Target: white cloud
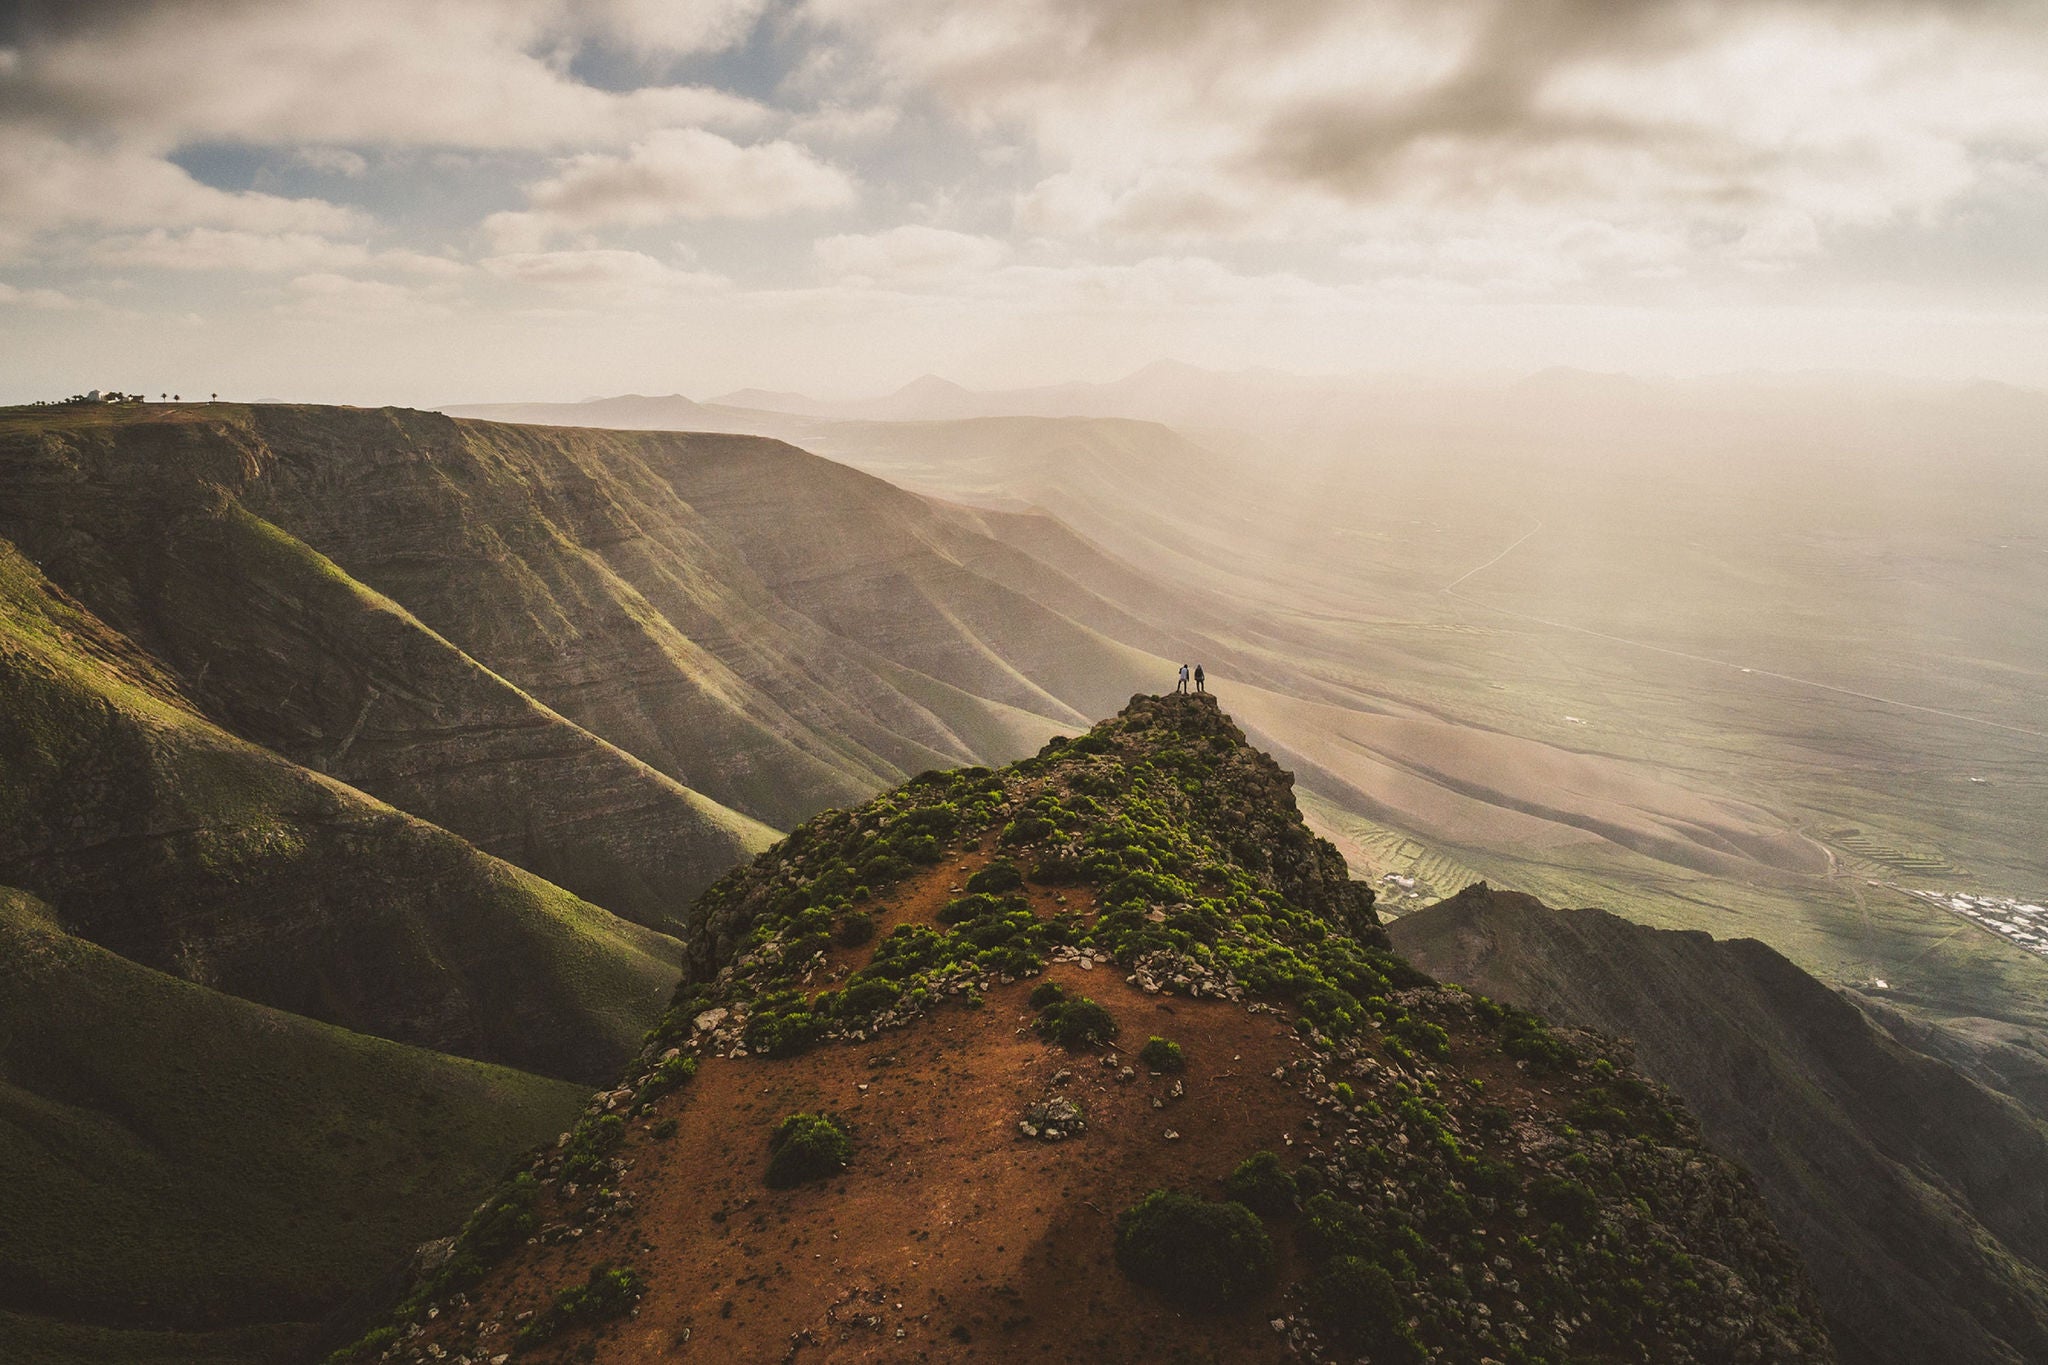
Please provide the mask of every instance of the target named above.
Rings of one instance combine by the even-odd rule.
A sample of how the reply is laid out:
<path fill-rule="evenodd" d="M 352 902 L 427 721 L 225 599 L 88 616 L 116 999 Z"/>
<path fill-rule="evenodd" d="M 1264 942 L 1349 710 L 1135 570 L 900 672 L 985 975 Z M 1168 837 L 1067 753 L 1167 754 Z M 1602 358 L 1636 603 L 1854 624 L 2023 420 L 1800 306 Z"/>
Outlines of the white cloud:
<path fill-rule="evenodd" d="M 793 143 L 782 141 L 743 146 L 700 128 L 667 129 L 638 143 L 622 155 L 587 153 L 566 159 L 553 176 L 527 187 L 530 210 L 495 214 L 484 225 L 493 238 L 505 246 L 539 246 L 557 235 L 604 227 L 643 227 L 681 220 L 763 218 L 801 210 L 829 208 L 850 202 L 855 190 L 846 175 Z"/>
<path fill-rule="evenodd" d="M 360 178 L 368 172 L 368 161 L 360 154 L 346 148 L 312 146 L 299 148 L 295 154 L 298 161 L 313 169 L 350 178 Z"/>
<path fill-rule="evenodd" d="M 729 31 L 744 4 L 657 5 L 648 0 L 619 0 L 594 10 L 562 0 L 305 0 L 287 5 L 251 0 L 161 0 L 129 7 L 121 18 L 90 23 L 27 43 L 13 77 L 18 105 L 37 106 L 48 120 L 112 131 L 134 145 L 166 148 L 200 140 L 230 140 L 262 145 L 306 144 L 548 149 L 622 143 L 657 128 L 686 124 L 749 128 L 765 114 L 755 101 L 703 87 L 659 85 L 615 92 L 575 79 L 563 58 L 593 29 L 616 30 L 643 44 L 667 48 L 696 34 L 700 46 Z"/>
<path fill-rule="evenodd" d="M 336 233 L 360 230 L 367 225 L 364 214 L 323 200 L 289 198 L 251 191 L 229 192 L 206 186 L 172 163 L 134 150 L 80 147 L 52 137 L 16 130 L 0 130 L 0 254 L 19 253 L 40 233 L 89 225 L 110 228 L 200 225 L 267 233 Z"/>
<path fill-rule="evenodd" d="M 1838 0 L 1785 0 L 1767 5 L 1616 6 L 1601 0 L 1529 5 L 1503 0 L 1298 0 L 1280 5 L 1257 0 L 809 0 L 808 15 L 864 54 L 869 88 L 925 91 L 986 142 L 1022 132 L 1042 172 L 1015 200 L 1019 231 L 1063 238 L 1077 246 L 1241 240 L 1311 244 L 1361 242 L 1459 283 L 1485 281 L 1490 260 L 1511 289 L 1795 263 L 1826 255 L 1833 234 L 1906 223 L 1933 226 L 2007 167 L 2048 160 L 2048 29 L 2023 6 L 1961 6 L 1914 0 L 1869 7 Z M 1613 229 L 1604 246 L 1588 223 Z"/>
<path fill-rule="evenodd" d="M 591 249 L 507 254 L 484 259 L 482 269 L 501 280 L 546 291 L 565 302 L 613 306 L 656 303 L 678 294 L 715 293 L 729 288 L 730 281 L 716 274 L 678 269 L 642 252 L 611 249 Z"/>
<path fill-rule="evenodd" d="M 870 283 L 927 286 L 957 283 L 983 275 L 1004 263 L 1011 251 L 1007 244 L 993 238 L 919 225 L 903 225 L 880 233 L 861 235 L 839 235 L 821 239 L 814 244 L 814 255 L 829 274 Z"/>
<path fill-rule="evenodd" d="M 176 232 L 160 228 L 147 233 L 107 237 L 93 244 L 86 253 L 95 262 L 121 267 L 189 271 L 239 271 L 261 273 L 367 271 L 430 278 L 450 278 L 464 273 L 468 267 L 452 259 L 401 249 L 373 250 L 361 243 L 340 241 L 309 233 L 263 233 L 198 227 Z"/>
<path fill-rule="evenodd" d="M 68 310 L 80 306 L 77 301 L 57 290 L 46 288 L 19 288 L 0 280 L 0 307 L 16 307 L 46 310 Z"/>

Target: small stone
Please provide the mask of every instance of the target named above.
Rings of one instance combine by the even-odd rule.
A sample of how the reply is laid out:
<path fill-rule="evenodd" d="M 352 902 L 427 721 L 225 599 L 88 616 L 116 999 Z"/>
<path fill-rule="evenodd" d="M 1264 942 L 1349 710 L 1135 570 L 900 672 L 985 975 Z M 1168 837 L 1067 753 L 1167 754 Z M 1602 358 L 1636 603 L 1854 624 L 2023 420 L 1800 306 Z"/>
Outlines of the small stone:
<path fill-rule="evenodd" d="M 1165 1140 L 1171 1141 L 1178 1140 L 1181 1136 L 1177 1130 L 1169 1129 L 1164 1132 Z"/>

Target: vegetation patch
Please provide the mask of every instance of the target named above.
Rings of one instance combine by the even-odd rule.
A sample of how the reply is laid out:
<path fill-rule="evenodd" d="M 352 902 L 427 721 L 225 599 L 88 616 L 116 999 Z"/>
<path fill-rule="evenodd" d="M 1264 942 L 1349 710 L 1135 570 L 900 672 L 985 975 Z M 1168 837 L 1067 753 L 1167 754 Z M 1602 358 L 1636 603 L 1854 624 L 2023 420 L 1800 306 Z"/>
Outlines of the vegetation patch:
<path fill-rule="evenodd" d="M 1358 1256 L 1337 1256 L 1328 1261 L 1308 1285 L 1306 1298 L 1318 1324 L 1332 1332 L 1351 1349 L 1363 1353 L 1377 1365 L 1419 1365 L 1429 1355 L 1407 1323 L 1407 1314 L 1391 1275 L 1384 1268 Z"/>
<path fill-rule="evenodd" d="M 1224 1182 L 1225 1193 L 1229 1199 L 1243 1204 L 1262 1216 L 1278 1217 L 1293 1212 L 1298 1193 L 1296 1181 L 1283 1167 L 1279 1157 L 1270 1150 L 1262 1150 L 1243 1161 Z"/>
<path fill-rule="evenodd" d="M 1119 1032 L 1119 1025 L 1109 1010 L 1091 999 L 1059 1000 L 1043 1010 L 1036 1025 L 1041 1037 L 1072 1050 L 1099 1045 L 1113 1040 Z"/>
<path fill-rule="evenodd" d="M 572 1327 L 588 1325 L 621 1317 L 631 1312 L 645 1291 L 645 1282 L 633 1267 L 600 1265 L 591 1269 L 584 1284 L 567 1287 L 558 1292 L 552 1304 L 519 1331 L 516 1340 L 522 1347 L 543 1342 Z"/>
<path fill-rule="evenodd" d="M 1181 1046 L 1176 1042 L 1155 1035 L 1150 1037 L 1139 1053 L 1139 1060 L 1151 1070 L 1158 1072 L 1178 1072 L 1184 1070 L 1185 1062 Z"/>
<path fill-rule="evenodd" d="M 1229 1308 L 1268 1291 L 1275 1281 L 1277 1261 L 1271 1241 L 1255 1213 L 1240 1203 L 1211 1201 L 1173 1191 L 1155 1190 L 1117 1217 L 1114 1250 L 1118 1265 L 1132 1281 L 1156 1290 L 1187 1308 Z"/>
<path fill-rule="evenodd" d="M 845 1169 L 852 1159 L 852 1144 L 844 1123 L 834 1116 L 799 1111 L 783 1118 L 769 1138 L 770 1159 L 764 1181 L 772 1188 L 791 1188 L 807 1182 L 828 1178 Z"/>

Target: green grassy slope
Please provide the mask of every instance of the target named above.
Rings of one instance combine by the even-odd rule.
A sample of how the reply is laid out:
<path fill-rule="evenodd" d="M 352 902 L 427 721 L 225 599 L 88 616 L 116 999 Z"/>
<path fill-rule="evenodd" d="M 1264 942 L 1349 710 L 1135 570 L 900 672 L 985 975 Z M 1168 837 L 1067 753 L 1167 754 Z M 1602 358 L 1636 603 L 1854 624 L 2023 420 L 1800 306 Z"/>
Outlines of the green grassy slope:
<path fill-rule="evenodd" d="M 566 1127 L 585 1097 L 579 1086 L 412 1049 L 279 1013 L 139 967 L 61 930 L 49 909 L 24 894 L 0 887 L 0 1356 L 12 1361 L 236 1361 L 269 1359 L 335 1307 L 375 1282 L 414 1245 L 457 1223 L 514 1154 Z"/>
<path fill-rule="evenodd" d="M 773 838 L 771 830 L 685 787 L 535 701 L 296 538 L 249 512 L 223 489 L 261 458 L 239 426 L 171 422 L 57 434 L 0 422 L 0 526 L 85 602 L 167 664 L 195 703 L 234 732 L 418 815 L 627 918 L 673 932 L 680 909 L 714 877 Z"/>
<path fill-rule="evenodd" d="M 43 897 L 66 928 L 139 962 L 240 996 L 384 1037 L 568 1077 L 602 1077 L 627 1053 L 674 979 L 675 940 L 620 920 L 450 835 L 223 733 L 196 714 L 133 646 L 53 588 L 11 547 L 0 542 L 0 798 L 0 879 Z"/>

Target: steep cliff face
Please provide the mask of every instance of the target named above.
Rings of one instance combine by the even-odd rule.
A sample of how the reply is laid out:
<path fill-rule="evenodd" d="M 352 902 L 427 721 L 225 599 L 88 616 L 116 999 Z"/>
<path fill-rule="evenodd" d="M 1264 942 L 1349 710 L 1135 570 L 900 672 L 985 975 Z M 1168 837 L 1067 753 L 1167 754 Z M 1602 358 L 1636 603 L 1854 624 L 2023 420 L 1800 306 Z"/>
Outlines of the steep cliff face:
<path fill-rule="evenodd" d="M 1843 1360 L 1906 1364 L 1935 1360 L 2005 1365 L 2048 1358 L 2048 1131 L 2020 1106 L 1873 1025 L 1857 1007 L 1760 943 L 1645 928 L 1597 910 L 1553 911 L 1530 898 L 1477 887 L 1392 924 L 1396 948 L 1434 975 L 1572 1024 L 1631 1039 L 1641 1069 L 1683 1096 L 1711 1141 L 1754 1173 L 1777 1224 L 1805 1256 Z M 2021 1067 L 2016 1086 L 2023 1095 L 2032 1073 Z M 2000 1059 L 1975 1051 L 1979 1063 L 1993 1069 Z"/>
<path fill-rule="evenodd" d="M 1210 697 L 1136 698 L 1115 718 L 1008 768 L 931 772 L 858 809 L 822 813 L 704 895 L 677 1000 L 619 1085 L 596 1096 L 582 1121 L 472 1217 L 450 1258 L 344 1360 L 764 1359 L 1217 1360 L 1827 1361 L 1833 1358 L 1802 1271 L 1741 1172 L 1706 1150 L 1689 1115 L 1590 1037 L 1432 981 L 1389 953 L 1367 890 L 1301 822 L 1287 774 L 1251 748 Z"/>

